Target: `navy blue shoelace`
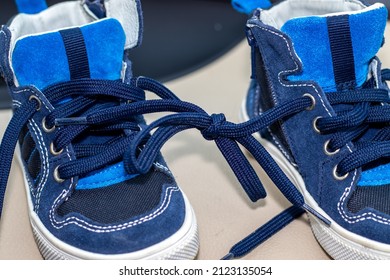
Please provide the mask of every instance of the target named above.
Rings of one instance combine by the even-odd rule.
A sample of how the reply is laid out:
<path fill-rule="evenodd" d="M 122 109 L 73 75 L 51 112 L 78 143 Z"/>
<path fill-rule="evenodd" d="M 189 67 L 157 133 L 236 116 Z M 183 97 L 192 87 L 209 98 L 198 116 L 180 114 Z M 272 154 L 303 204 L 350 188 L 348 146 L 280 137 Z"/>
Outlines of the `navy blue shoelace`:
<path fill-rule="evenodd" d="M 305 110 L 311 105 L 308 98 L 304 96 L 287 104 L 281 104 L 244 123 L 234 124 L 227 121 L 223 115 L 209 115 L 201 110 L 182 112 L 166 116 L 152 123 L 135 136 L 130 148 L 125 155 L 126 166 L 131 167 L 131 172 L 145 173 L 151 166 L 155 157 L 166 141 L 181 131 L 194 128 L 199 129 L 206 140 L 214 140 L 251 200 L 254 201 L 265 196 L 265 191 L 249 163 L 241 153 L 238 144 L 242 145 L 256 160 L 274 183 L 284 195 L 293 205 L 231 248 L 230 253 L 223 258 L 228 259 L 242 256 L 249 252 L 306 211 L 310 212 L 327 224 L 330 222 L 305 204 L 301 195 L 287 178 L 264 148 L 253 138 L 253 134 L 260 131 L 279 120 Z M 350 143 L 354 144 L 354 150 L 338 164 L 337 174 L 345 174 L 381 158 L 390 156 L 390 130 L 387 126 L 390 120 L 390 100 L 388 90 L 371 88 L 373 81 L 368 81 L 365 88 L 342 92 L 328 93 L 327 98 L 336 111 L 336 116 L 319 118 L 316 124 L 320 134 L 332 134 L 328 147 L 330 153 Z M 365 139 L 366 132 L 376 125 L 380 127 L 373 138 Z M 390 79 L 390 74 L 389 70 L 383 70 L 382 75 L 383 82 Z M 246 178 L 257 178 L 251 183 L 247 184 Z M 153 136 L 149 135 L 154 130 Z"/>
<path fill-rule="evenodd" d="M 45 127 L 55 127 L 55 139 L 53 143 L 56 150 L 60 151 L 71 144 L 75 152 L 76 159 L 59 166 L 58 171 L 59 177 L 65 180 L 78 176 L 82 176 L 119 160 L 124 160 L 126 171 L 130 174 L 144 174 L 151 168 L 163 145 L 177 133 L 194 128 L 198 129 L 206 140 L 214 141 L 251 200 L 256 201 L 265 197 L 266 192 L 256 173 L 241 149 L 240 144 L 253 156 L 270 178 L 293 206 L 276 217 L 232 248 L 226 258 L 241 257 L 299 216 L 306 210 L 321 218 L 325 223 L 328 222 L 305 203 L 303 197 L 261 144 L 252 136 L 276 121 L 303 111 L 312 106 L 311 97 L 304 96 L 291 102 L 279 105 L 255 118 L 243 123 L 235 124 L 227 121 L 223 114 L 210 115 L 196 105 L 182 101 L 160 83 L 148 78 L 139 77 L 133 79 L 130 85 L 117 81 L 79 80 L 62 83 L 47 88 L 43 92 L 48 100 L 57 108 L 45 117 Z M 338 137 L 351 141 L 355 140 L 366 130 L 366 126 L 374 121 L 379 122 L 385 121 L 386 115 L 380 118 L 381 113 L 379 104 L 389 101 L 383 90 L 359 90 L 363 97 L 356 97 L 356 92 L 341 96 L 331 95 L 330 102 L 334 104 L 343 103 L 354 103 L 360 104 L 334 118 L 324 118 L 318 121 L 318 127 L 323 133 L 337 131 L 338 127 L 345 128 L 343 134 L 335 132 L 331 148 L 337 149 L 342 142 Z M 41 106 L 38 98 L 33 96 L 20 108 L 16 109 L 2 140 L 0 151 L 0 209 L 2 209 L 4 197 L 14 150 L 21 130 Z M 104 144 L 80 143 L 76 141 L 79 136 L 88 135 L 88 132 L 116 135 Z M 157 112 L 169 112 L 172 113 L 148 125 L 144 124 L 142 115 Z M 385 143 L 389 134 L 385 128 L 379 132 L 381 139 L 373 140 L 376 146 Z M 153 92 L 162 99 L 154 100 L 145 100 L 145 91 Z M 339 163 L 340 173 L 356 165 L 356 163 Z M 364 153 L 363 164 L 368 163 L 371 156 Z M 366 149 L 369 145 L 363 143 L 361 149 L 356 149 L 355 153 Z M 359 117 L 359 121 L 354 120 Z"/>
<path fill-rule="evenodd" d="M 351 91 L 328 93 L 327 96 L 328 100 L 335 110 L 338 116 L 319 118 L 316 123 L 317 128 L 321 134 L 328 134 L 333 135 L 327 147 L 330 152 L 335 152 L 349 143 L 354 143 L 354 148 L 350 154 L 341 160 L 337 167 L 337 174 L 343 176 L 356 169 L 367 165 L 381 158 L 386 158 L 390 156 L 390 130 L 388 125 L 390 122 L 390 100 L 388 90 L 382 89 L 364 88 Z M 383 81 L 390 80 L 390 73 L 387 69 L 382 71 L 382 77 Z M 375 130 L 372 137 L 366 138 L 368 130 Z M 366 83 L 371 85 L 371 82 Z"/>
<path fill-rule="evenodd" d="M 133 79 L 130 85 L 117 81 L 105 81 L 88 79 L 65 82 L 46 88 L 43 92 L 48 100 L 55 105 L 55 109 L 46 116 L 44 122 L 46 129 L 55 133 L 53 144 L 56 151 L 61 151 L 71 144 L 77 158 L 58 167 L 58 178 L 65 180 L 77 176 L 83 176 L 116 161 L 124 160 L 127 172 L 131 174 L 146 173 L 150 168 L 165 141 L 178 132 L 195 127 L 199 129 L 207 140 L 214 140 L 252 201 L 256 201 L 265 197 L 266 193 L 254 170 L 241 150 L 239 144 L 247 148 L 264 168 L 291 203 L 300 209 L 305 208 L 303 198 L 261 145 L 255 139 L 252 134 L 269 125 L 275 120 L 294 114 L 311 106 L 311 98 L 303 97 L 292 103 L 279 106 L 262 117 L 242 124 L 229 123 L 222 114 L 209 115 L 198 106 L 180 100 L 170 91 L 159 83 L 147 78 L 140 77 Z M 20 132 L 42 105 L 38 97 L 33 95 L 22 107 L 16 109 L 2 140 L 0 151 L 0 209 L 2 209 L 4 197 L 13 156 Z M 104 144 L 86 143 L 77 139 L 90 133 L 98 133 L 115 135 Z M 142 117 L 145 114 L 166 111 L 177 113 L 156 122 L 149 127 L 144 124 Z M 145 90 L 153 92 L 162 99 L 156 100 L 145 100 Z M 160 128 L 150 137 L 151 128 L 164 123 L 169 126 Z M 141 162 L 135 159 L 140 146 L 144 146 L 140 153 Z"/>

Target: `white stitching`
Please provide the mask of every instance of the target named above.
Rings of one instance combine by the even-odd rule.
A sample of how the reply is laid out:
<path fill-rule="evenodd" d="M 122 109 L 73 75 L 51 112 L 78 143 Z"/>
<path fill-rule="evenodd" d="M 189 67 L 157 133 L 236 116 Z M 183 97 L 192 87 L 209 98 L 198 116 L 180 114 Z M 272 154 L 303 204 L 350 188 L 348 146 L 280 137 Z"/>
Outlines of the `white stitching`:
<path fill-rule="evenodd" d="M 122 230 L 139 225 L 143 223 L 154 219 L 162 214 L 167 209 L 170 204 L 171 198 L 173 192 L 179 191 L 179 187 L 171 187 L 167 188 L 163 202 L 159 209 L 158 209 L 152 213 L 137 220 L 123 224 L 113 226 L 109 226 L 105 227 L 90 224 L 85 221 L 73 216 L 68 218 L 64 221 L 56 221 L 54 216 L 55 208 L 58 206 L 62 199 L 66 197 L 70 190 L 73 183 L 73 177 L 71 183 L 67 191 L 64 190 L 54 202 L 51 208 L 50 213 L 50 219 L 51 223 L 55 228 L 59 229 L 69 224 L 75 224 L 80 227 L 97 233 L 101 233 L 118 231 Z M 159 168 L 164 170 L 170 173 L 169 169 L 157 162 L 153 164 Z M 39 201 L 41 192 L 39 192 L 38 203 L 35 209 L 39 209 Z M 14 104 L 22 105 L 19 101 L 14 100 Z M 32 125 L 35 135 L 39 138 L 33 126 Z M 70 157 L 68 148 L 66 148 L 69 159 Z M 47 154 L 47 150 L 45 146 L 46 155 Z M 42 186 L 47 183 L 46 179 L 45 182 Z M 55 224 L 63 224 L 59 226 Z M 98 228 L 97 230 L 91 228 Z M 35 121 L 33 125 L 36 125 Z M 41 147 L 39 140 L 38 141 Z M 78 223 L 81 222 L 82 224 Z"/>
<path fill-rule="evenodd" d="M 85 229 L 91 231 L 98 233 L 102 233 L 113 232 L 122 230 L 139 225 L 152 220 L 163 214 L 170 204 L 173 191 L 174 192 L 180 191 L 178 187 L 171 187 L 167 188 L 165 194 L 163 202 L 160 207 L 152 213 L 137 220 L 126 223 L 113 226 L 108 226 L 104 227 L 91 224 L 83 220 L 76 217 L 69 217 L 63 221 L 57 221 L 54 214 L 56 206 L 57 207 L 62 199 L 66 197 L 70 190 L 73 184 L 73 177 L 71 183 L 68 190 L 61 193 L 54 202 L 51 208 L 49 217 L 52 225 L 58 229 L 70 224 L 75 224 L 80 227 Z M 42 149 L 38 134 L 35 130 L 34 125 L 35 125 L 39 132 L 42 138 L 42 135 L 39 129 L 34 120 L 31 121 L 34 123 L 31 123 L 33 131 L 37 138 L 42 153 Z M 40 196 L 44 185 L 47 181 L 48 176 L 48 172 L 44 169 L 47 174 L 45 181 L 42 185 L 41 189 L 38 189 L 38 193 L 36 211 L 39 207 Z M 153 164 L 158 168 L 162 169 L 170 173 L 169 169 L 157 162 Z M 69 152 L 68 147 L 66 148 L 68 157 L 71 161 L 71 159 Z M 19 101 L 14 100 L 14 104 L 22 105 Z M 30 91 L 29 90 L 22 90 L 16 93 L 24 92 L 25 91 Z M 49 155 L 45 146 L 45 151 L 47 156 Z M 44 160 L 48 162 L 47 158 L 44 157 Z M 50 109 L 44 104 L 46 108 L 50 111 Z M 47 168 L 49 167 L 47 162 Z M 42 140 L 43 144 L 45 142 Z"/>
<path fill-rule="evenodd" d="M 369 212 L 364 213 L 361 215 L 350 216 L 345 212 L 343 207 L 342 207 L 345 203 L 345 201 L 349 194 L 355 181 L 357 173 L 355 170 L 354 174 L 353 179 L 350 186 L 346 189 L 339 201 L 338 206 L 339 213 L 340 213 L 345 221 L 351 224 L 363 221 L 369 219 L 371 219 L 375 221 L 383 224 L 390 225 L 390 220 L 377 215 L 375 213 Z M 367 215 L 371 217 L 366 217 Z"/>
<path fill-rule="evenodd" d="M 19 94 L 23 92 L 29 92 L 33 94 L 34 93 L 36 93 L 33 90 L 29 89 L 24 89 L 22 90 L 14 91 L 15 94 Z M 41 104 L 42 103 L 49 112 L 53 112 L 52 111 L 48 106 L 46 103 L 46 101 L 41 99 L 40 97 Z"/>
<path fill-rule="evenodd" d="M 255 98 L 253 99 L 260 100 L 260 94 L 261 96 L 260 90 L 260 86 L 258 82 L 256 82 Z M 261 106 L 252 105 L 252 110 L 255 111 L 257 106 L 260 114 L 264 113 L 261 107 Z M 259 103 L 258 105 L 260 105 Z"/>
<path fill-rule="evenodd" d="M 30 190 L 31 195 L 35 198 L 35 193 L 34 191 L 33 184 L 28 176 L 26 176 L 26 178 L 28 182 L 28 186 Z M 13 100 L 13 106 L 17 108 L 21 108 L 19 107 L 23 104 L 22 103 L 16 100 Z M 24 170 L 25 170 L 24 164 L 23 166 Z"/>
<path fill-rule="evenodd" d="M 40 199 L 42 191 L 48 180 L 50 167 L 48 157 L 49 159 L 47 148 L 43 139 L 43 135 L 42 135 L 41 131 L 34 120 L 29 121 L 29 122 L 33 131 L 36 136 L 38 140 L 39 146 L 43 159 L 43 172 L 41 180 L 37 188 L 37 193 L 35 211 L 39 211 L 38 210 L 40 206 Z M 38 133 L 37 133 L 35 129 L 37 129 Z M 42 140 L 42 144 L 41 146 L 41 142 Z"/>
<path fill-rule="evenodd" d="M 75 224 L 80 227 L 93 232 L 100 233 L 105 233 L 118 231 L 133 227 L 152 220 L 163 214 L 170 204 L 172 193 L 180 190 L 176 185 L 175 187 L 167 187 L 165 194 L 164 199 L 160 207 L 152 213 L 148 215 L 133 221 L 122 224 L 111 226 L 100 226 L 91 224 L 85 221 L 73 216 L 68 218 L 63 221 L 58 221 L 55 219 L 54 212 L 55 209 L 61 201 L 61 199 L 65 197 L 67 192 L 64 190 L 56 200 L 56 202 L 53 206 L 50 211 L 50 220 L 53 226 L 58 229 L 70 224 Z"/>
<path fill-rule="evenodd" d="M 47 182 L 49 174 L 49 168 L 48 151 L 45 145 L 45 140 L 44 142 L 43 136 L 38 126 L 34 120 L 30 120 L 29 123 L 31 127 L 32 131 L 35 135 L 38 142 L 38 148 L 43 158 L 43 170 L 42 177 L 40 181 L 36 190 L 30 186 L 31 182 L 30 181 L 29 187 L 32 194 L 36 201 L 35 200 L 34 210 L 37 212 L 40 206 L 40 199 L 43 188 Z M 14 100 L 13 101 L 13 105 L 17 106 L 15 107 L 20 107 L 22 103 L 20 101 Z M 28 90 L 24 90 L 22 91 L 26 91 Z"/>
<path fill-rule="evenodd" d="M 155 162 L 154 165 L 158 168 L 163 170 L 170 174 L 171 174 L 171 171 L 165 166 L 157 162 Z"/>
<path fill-rule="evenodd" d="M 282 35 L 268 29 L 258 26 L 255 25 L 253 26 L 264 30 L 270 33 L 282 38 L 285 42 L 286 44 L 291 57 L 296 67 L 294 70 L 288 70 L 282 71 L 278 73 L 278 79 L 280 84 L 286 87 L 305 87 L 305 86 L 313 88 L 317 94 L 324 108 L 327 112 L 329 116 L 333 116 L 325 105 L 324 101 L 315 86 L 311 84 L 286 84 L 281 80 L 281 76 L 286 74 L 295 72 L 299 69 L 299 65 L 296 62 L 291 49 L 286 38 Z"/>
<path fill-rule="evenodd" d="M 119 176 L 112 179 L 110 179 L 84 184 L 83 185 L 85 189 L 90 188 L 94 188 L 94 186 L 99 185 L 103 187 L 103 185 L 111 184 L 123 181 L 134 178 L 134 176 L 138 176 L 133 174 L 129 174 L 127 175 Z M 80 185 L 79 186 L 80 188 Z"/>
<path fill-rule="evenodd" d="M 292 165 L 296 166 L 295 162 L 294 164 L 291 158 L 284 148 L 277 139 L 276 137 L 271 130 L 270 127 L 267 127 L 268 132 L 271 136 L 275 143 L 278 147 L 279 149 L 283 154 L 289 161 Z M 256 88 L 256 92 L 255 90 L 256 96 L 258 96 L 260 95 L 260 87 L 258 83 L 257 82 Z M 261 114 L 263 113 L 260 107 L 259 109 L 259 113 Z M 261 136 L 260 134 L 259 132 L 259 136 Z"/>
<path fill-rule="evenodd" d="M 269 126 L 267 129 L 276 145 L 280 148 L 279 149 L 283 154 L 289 161 L 292 165 L 296 166 L 296 164 L 292 162 L 291 158 L 287 153 L 283 147 L 282 147 L 280 143 L 276 138 L 272 132 Z"/>
<path fill-rule="evenodd" d="M 340 214 L 345 221 L 349 223 L 355 223 L 363 221 L 367 219 L 371 219 L 372 220 L 383 224 L 390 225 L 390 220 L 377 215 L 375 213 L 369 212 L 364 213 L 361 215 L 356 215 L 350 216 L 344 211 L 344 207 L 346 199 L 356 179 L 357 171 L 355 170 L 353 178 L 350 186 L 346 188 L 338 203 L 338 210 Z M 256 27 L 263 30 L 278 36 L 282 38 L 285 42 L 288 48 L 291 57 L 296 65 L 296 69 L 292 70 L 288 70 L 279 72 L 278 77 L 280 84 L 286 87 L 298 87 L 309 86 L 313 88 L 316 92 L 323 106 L 327 112 L 329 116 L 332 116 L 330 112 L 325 105 L 324 101 L 317 90 L 314 85 L 308 84 L 296 84 L 290 85 L 283 83 L 281 79 L 281 75 L 284 74 L 293 72 L 298 71 L 299 67 L 295 60 L 290 47 L 286 38 L 282 35 L 265 28 L 255 25 L 251 25 L 252 27 Z M 347 145 L 348 151 L 352 152 L 351 146 Z M 364 217 L 368 215 L 370 217 Z"/>

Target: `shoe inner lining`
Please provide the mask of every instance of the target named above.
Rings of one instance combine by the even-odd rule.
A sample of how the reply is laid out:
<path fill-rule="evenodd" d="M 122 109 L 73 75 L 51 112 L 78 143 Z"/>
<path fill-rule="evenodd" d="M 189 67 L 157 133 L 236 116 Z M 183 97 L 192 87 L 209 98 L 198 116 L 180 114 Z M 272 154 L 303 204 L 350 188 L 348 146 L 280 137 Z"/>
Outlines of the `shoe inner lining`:
<path fill-rule="evenodd" d="M 38 14 L 19 14 L 13 18 L 9 24 L 9 28 L 12 33 L 11 44 L 11 51 L 14 48 L 16 41 L 23 37 L 45 33 L 87 24 L 97 20 L 94 15 L 82 1 L 68 1 L 52 6 Z M 138 0 L 116 0 L 106 2 L 107 17 L 112 17 L 121 22 L 126 34 L 126 42 L 125 49 L 129 49 L 138 45 L 141 39 L 142 25 L 142 15 L 140 11 L 140 5 Z"/>
<path fill-rule="evenodd" d="M 316 15 L 317 16 L 322 16 L 333 13 L 344 13 L 359 12 L 367 8 L 367 7 L 360 2 L 353 0 L 312 0 L 310 1 L 294 0 L 285 1 L 269 10 L 263 10 L 261 13 L 261 21 L 278 29 L 279 29 L 283 26 L 285 22 L 293 18 Z M 369 9 L 379 8 L 383 6 L 383 4 L 374 4 Z"/>

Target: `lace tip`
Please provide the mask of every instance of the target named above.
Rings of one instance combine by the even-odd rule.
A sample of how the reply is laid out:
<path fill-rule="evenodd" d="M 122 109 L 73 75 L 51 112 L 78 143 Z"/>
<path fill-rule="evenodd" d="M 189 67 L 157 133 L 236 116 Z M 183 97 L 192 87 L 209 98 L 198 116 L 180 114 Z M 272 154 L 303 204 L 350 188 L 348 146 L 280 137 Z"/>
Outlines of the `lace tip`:
<path fill-rule="evenodd" d="M 55 124 L 56 126 L 73 125 L 84 125 L 88 124 L 87 118 L 85 117 L 75 117 L 71 118 L 59 118 L 55 120 Z"/>
<path fill-rule="evenodd" d="M 234 258 L 234 254 L 232 253 L 228 253 L 228 254 L 221 258 L 221 260 L 232 260 Z"/>
<path fill-rule="evenodd" d="M 323 222 L 328 226 L 330 226 L 331 222 L 325 217 L 321 214 L 308 205 L 306 204 L 305 204 L 301 207 L 304 209 L 308 212 L 310 213 L 319 219 Z"/>

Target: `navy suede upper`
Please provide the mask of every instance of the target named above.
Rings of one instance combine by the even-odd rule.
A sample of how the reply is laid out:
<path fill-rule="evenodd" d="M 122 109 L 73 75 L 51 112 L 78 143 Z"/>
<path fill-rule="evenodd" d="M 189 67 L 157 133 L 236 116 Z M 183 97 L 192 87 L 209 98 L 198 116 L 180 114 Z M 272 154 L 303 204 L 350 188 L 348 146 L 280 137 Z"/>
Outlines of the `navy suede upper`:
<path fill-rule="evenodd" d="M 324 18 L 319 17 L 300 19 L 294 19 L 282 28 L 289 34 L 261 22 L 256 14 L 247 22 L 256 42 L 254 50 L 260 52 L 262 61 L 254 67 L 265 67 L 266 75 L 258 76 L 252 81 L 247 99 L 246 108 L 250 119 L 265 111 L 263 98 L 270 99 L 269 103 L 277 105 L 290 102 L 301 97 L 305 94 L 309 94 L 315 98 L 316 106 L 311 110 L 307 110 L 281 121 L 282 125 L 279 132 L 284 141 L 275 141 L 275 135 L 271 135 L 272 131 L 263 131 L 262 135 L 280 149 L 285 156 L 291 151 L 294 161 L 288 158 L 297 169 L 304 180 L 307 190 L 321 208 L 338 224 L 350 231 L 379 242 L 390 243 L 388 232 L 390 223 L 390 215 L 369 207 L 358 208 L 358 212 L 352 213 L 348 207 L 348 202 L 357 188 L 360 179 L 367 180 L 372 176 L 376 176 L 382 172 L 387 175 L 388 167 L 377 167 L 377 173 L 372 171 L 362 174 L 361 168 L 351 172 L 345 180 L 336 180 L 333 175 L 333 171 L 340 161 L 354 150 L 354 145 L 350 143 L 343 147 L 337 154 L 331 156 L 324 154 L 324 143 L 330 139 L 329 135 L 317 133 L 312 126 L 315 118 L 323 116 L 331 117 L 336 114 L 327 99 L 327 91 L 336 91 L 328 42 L 323 37 L 327 29 L 322 25 Z M 364 82 L 369 70 L 368 65 L 372 60 L 382 43 L 383 32 L 386 21 L 386 8 L 355 15 L 350 18 L 353 34 L 356 74 L 357 80 L 360 85 Z M 362 28 L 369 17 L 373 22 L 372 27 Z M 378 78 L 379 87 L 387 88 Z M 380 73 L 380 63 L 374 71 Z M 268 84 L 265 91 L 261 83 Z M 373 40 L 368 40 L 367 36 L 372 36 Z"/>
<path fill-rule="evenodd" d="M 319 84 L 324 92 L 335 92 L 339 86 L 335 81 L 334 64 L 334 58 L 332 58 L 331 44 L 329 39 L 327 21 L 329 17 L 339 18 L 343 15 L 340 14 L 335 16 L 314 16 L 298 18 L 294 18 L 286 22 L 281 29 L 294 42 L 294 49 L 302 63 L 302 72 L 288 77 L 289 80 L 294 81 L 309 80 L 314 81 Z M 383 42 L 384 34 L 387 18 L 387 9 L 383 6 L 382 8 L 370 10 L 363 13 L 359 12 L 348 15 L 352 42 L 354 67 L 353 87 L 361 87 L 366 80 L 369 72 L 369 65 L 379 50 Z M 364 170 L 358 186 L 376 186 L 385 185 L 390 182 L 389 178 L 390 164 Z M 347 72 L 346 66 L 341 71 Z M 344 53 L 342 59 L 348 54 Z"/>

